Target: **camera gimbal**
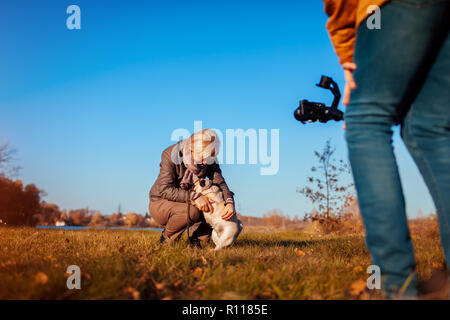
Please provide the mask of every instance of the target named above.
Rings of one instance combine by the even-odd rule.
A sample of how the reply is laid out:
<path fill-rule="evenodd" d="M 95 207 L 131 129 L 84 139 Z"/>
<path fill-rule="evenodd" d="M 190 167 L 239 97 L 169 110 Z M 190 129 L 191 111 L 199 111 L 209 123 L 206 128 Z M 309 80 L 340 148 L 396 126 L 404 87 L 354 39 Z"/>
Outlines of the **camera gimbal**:
<path fill-rule="evenodd" d="M 338 106 L 341 96 L 340 91 L 336 82 L 330 77 L 324 76 L 322 74 L 320 81 L 316 86 L 326 89 L 328 89 L 333 93 L 334 97 L 331 107 L 327 107 L 325 104 L 316 102 L 311 102 L 307 100 L 302 100 L 299 102 L 299 106 L 294 112 L 294 116 L 296 119 L 304 124 L 306 122 L 314 122 L 318 121 L 324 123 L 328 122 L 329 120 L 333 120 L 338 121 L 343 120 L 343 111 L 338 110 Z"/>

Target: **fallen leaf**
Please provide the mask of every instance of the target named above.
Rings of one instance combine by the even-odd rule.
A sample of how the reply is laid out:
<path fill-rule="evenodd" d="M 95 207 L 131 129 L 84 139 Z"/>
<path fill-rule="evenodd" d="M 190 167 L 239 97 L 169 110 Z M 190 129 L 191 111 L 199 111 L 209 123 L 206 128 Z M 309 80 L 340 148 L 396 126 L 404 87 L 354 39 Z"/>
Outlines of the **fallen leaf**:
<path fill-rule="evenodd" d="M 353 272 L 358 273 L 363 272 L 364 270 L 362 266 L 356 266 L 355 268 L 354 266 Z"/>
<path fill-rule="evenodd" d="M 174 281 L 173 287 L 176 288 L 180 287 L 183 281 L 181 280 L 183 279 L 181 279 L 177 280 L 175 283 Z"/>
<path fill-rule="evenodd" d="M 305 256 L 306 254 L 305 252 L 297 248 L 295 248 L 294 251 L 296 255 L 301 256 Z"/>
<path fill-rule="evenodd" d="M 193 271 L 193 276 L 197 278 L 200 278 L 201 277 L 203 272 L 202 268 L 198 267 Z"/>
<path fill-rule="evenodd" d="M 40 284 L 41 285 L 45 285 L 48 281 L 48 277 L 45 273 L 41 272 L 38 272 L 35 276 L 34 278 L 36 283 Z"/>
<path fill-rule="evenodd" d="M 130 286 L 129 286 L 125 288 L 124 291 L 131 299 L 135 300 L 139 300 L 140 298 L 140 292 L 134 288 Z"/>
<path fill-rule="evenodd" d="M 155 281 L 154 283 L 155 287 L 157 290 L 161 290 L 164 289 L 165 285 L 165 283 L 163 282 L 157 282 Z"/>
<path fill-rule="evenodd" d="M 44 256 L 43 260 L 51 263 L 56 261 L 57 259 L 50 255 L 49 255 L 45 257 Z"/>
<path fill-rule="evenodd" d="M 437 269 L 443 269 L 443 264 L 441 263 L 436 262 L 432 262 L 432 268 Z"/>
<path fill-rule="evenodd" d="M 206 286 L 204 285 L 199 284 L 201 285 L 197 285 L 195 289 L 198 291 L 202 291 L 206 289 Z"/>
<path fill-rule="evenodd" d="M 265 291 L 260 292 L 256 294 L 255 293 L 255 298 L 258 299 L 267 300 L 271 299 L 275 299 L 276 297 L 275 293 L 272 293 L 274 292 L 267 290 L 263 290 Z"/>
<path fill-rule="evenodd" d="M 366 281 L 362 280 L 356 280 L 358 281 L 354 281 L 350 286 L 349 291 L 352 296 L 359 296 L 366 288 Z"/>

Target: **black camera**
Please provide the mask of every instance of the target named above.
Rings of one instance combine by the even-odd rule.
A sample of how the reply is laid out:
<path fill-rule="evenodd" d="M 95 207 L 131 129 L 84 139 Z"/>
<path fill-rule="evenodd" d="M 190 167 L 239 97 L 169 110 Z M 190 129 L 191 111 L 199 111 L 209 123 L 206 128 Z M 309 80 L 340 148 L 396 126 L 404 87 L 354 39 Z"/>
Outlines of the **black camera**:
<path fill-rule="evenodd" d="M 302 100 L 299 102 L 299 106 L 294 112 L 294 116 L 296 119 L 304 124 L 306 122 L 314 122 L 318 121 L 324 123 L 328 122 L 330 120 L 340 121 L 343 120 L 343 111 L 338 110 L 338 106 L 341 96 L 341 94 L 337 84 L 331 77 L 323 76 L 322 74 L 320 81 L 316 86 L 326 89 L 330 89 L 334 96 L 334 98 L 331 107 L 327 107 L 325 104 L 316 102 L 311 102 L 307 100 Z"/>

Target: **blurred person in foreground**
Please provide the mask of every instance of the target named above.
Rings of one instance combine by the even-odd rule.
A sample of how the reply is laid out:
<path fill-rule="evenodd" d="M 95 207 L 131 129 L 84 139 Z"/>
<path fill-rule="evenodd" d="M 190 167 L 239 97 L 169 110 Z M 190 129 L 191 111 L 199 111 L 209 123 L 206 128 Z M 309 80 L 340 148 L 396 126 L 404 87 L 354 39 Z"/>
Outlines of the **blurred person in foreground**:
<path fill-rule="evenodd" d="M 392 144 L 392 126 L 400 125 L 402 139 L 419 169 L 433 198 L 437 211 L 443 248 L 446 260 L 450 260 L 450 41 L 449 33 L 450 17 L 450 2 L 443 0 L 324 0 L 326 13 L 329 17 L 327 29 L 343 68 L 346 82 L 343 101 L 347 108 L 345 114 L 346 137 L 351 165 L 366 233 L 366 242 L 374 264 L 381 268 L 382 286 L 388 297 L 402 296 L 412 298 L 428 292 L 426 286 L 418 286 L 413 248 L 407 224 L 404 196 Z M 380 28 L 369 29 L 367 21 L 371 13 L 371 5 L 379 6 Z M 443 270 L 434 289 L 446 293 L 448 285 L 448 270 Z"/>
<path fill-rule="evenodd" d="M 208 128 L 195 133 L 190 137 L 166 148 L 162 153 L 159 174 L 150 191 L 150 199 L 149 210 L 153 219 L 164 227 L 161 237 L 160 242 L 172 243 L 180 238 L 182 234 L 188 227 L 193 226 L 194 231 L 190 242 L 192 246 L 200 246 L 200 241 L 209 241 L 213 228 L 205 222 L 204 214 L 213 213 L 213 206 L 207 197 L 192 190 L 192 185 L 200 178 L 208 178 L 222 190 L 226 205 L 226 209 L 222 215 L 222 219 L 229 220 L 235 215 L 234 202 L 234 193 L 230 191 L 223 177 L 216 157 L 219 151 L 220 142 L 216 133 Z M 194 199 L 196 206 L 191 204 Z"/>

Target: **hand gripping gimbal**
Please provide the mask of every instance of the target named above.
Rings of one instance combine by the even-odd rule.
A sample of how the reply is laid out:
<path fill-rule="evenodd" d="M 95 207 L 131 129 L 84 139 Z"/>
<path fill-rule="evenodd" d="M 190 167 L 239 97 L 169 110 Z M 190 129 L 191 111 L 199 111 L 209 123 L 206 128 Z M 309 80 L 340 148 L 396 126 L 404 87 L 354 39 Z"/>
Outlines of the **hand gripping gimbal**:
<path fill-rule="evenodd" d="M 338 110 L 338 106 L 341 96 L 339 88 L 335 81 L 330 77 L 324 76 L 322 75 L 320 81 L 316 86 L 326 89 L 330 89 L 334 96 L 334 98 L 331 107 L 327 107 L 325 104 L 316 102 L 311 102 L 307 100 L 302 100 L 299 102 L 299 106 L 294 112 L 294 116 L 296 119 L 304 124 L 306 122 L 314 122 L 318 121 L 324 123 L 328 122 L 329 120 L 333 120 L 338 121 L 343 120 L 343 111 Z"/>

